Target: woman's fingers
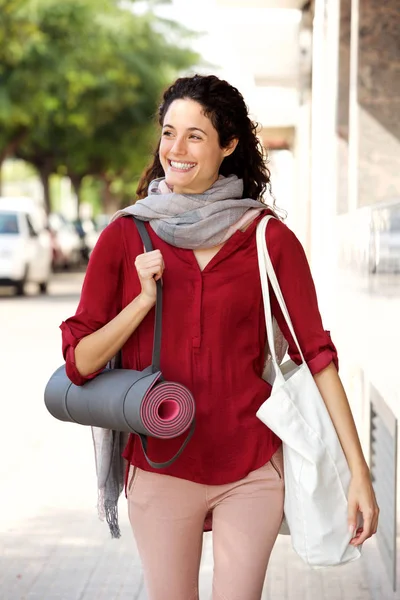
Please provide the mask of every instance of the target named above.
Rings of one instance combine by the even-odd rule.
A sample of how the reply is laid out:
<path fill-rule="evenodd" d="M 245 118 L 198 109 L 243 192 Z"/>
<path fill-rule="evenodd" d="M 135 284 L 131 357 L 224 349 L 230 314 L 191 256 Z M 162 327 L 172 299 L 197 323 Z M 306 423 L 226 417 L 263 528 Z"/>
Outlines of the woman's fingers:
<path fill-rule="evenodd" d="M 358 528 L 354 537 L 350 543 L 353 545 L 357 546 L 362 544 L 369 538 L 377 532 L 378 522 L 379 509 L 377 507 L 363 512 L 363 526 Z"/>
<path fill-rule="evenodd" d="M 363 527 L 359 528 L 353 541 L 355 545 L 360 545 L 364 543 L 372 534 L 371 521 L 367 519 L 364 523 Z"/>
<path fill-rule="evenodd" d="M 356 528 L 357 518 L 358 509 L 358 505 L 356 501 L 349 498 L 348 509 L 348 524 L 349 530 L 350 532 L 354 532 Z"/>
<path fill-rule="evenodd" d="M 163 264 L 163 260 L 162 256 L 149 256 L 144 255 L 143 257 L 141 256 L 137 257 L 136 262 L 141 265 Z"/>
<path fill-rule="evenodd" d="M 139 276 L 144 279 L 149 279 L 155 277 L 156 275 L 159 279 L 162 275 L 163 271 L 165 267 L 163 258 L 161 252 L 157 250 L 140 255 L 138 255 L 135 261 L 135 266 Z"/>
<path fill-rule="evenodd" d="M 356 527 L 357 519 L 355 518 L 360 512 L 363 520 L 362 526 L 358 527 L 353 538 L 350 543 L 355 546 L 361 545 L 377 531 L 379 516 L 379 508 L 377 504 L 375 494 L 369 474 L 362 472 L 352 477 L 349 489 L 348 498 L 348 519 L 349 527 Z"/>
<path fill-rule="evenodd" d="M 135 264 L 136 269 L 140 282 L 143 294 L 155 301 L 156 299 L 156 282 L 162 278 L 163 272 L 165 267 L 163 258 L 161 253 L 158 249 L 151 252 L 146 252 L 136 257 Z"/>
<path fill-rule="evenodd" d="M 137 256 L 135 262 L 135 263 L 140 264 L 149 264 L 157 262 L 162 263 L 163 263 L 163 258 L 161 252 L 158 250 L 146 253 Z"/>
<path fill-rule="evenodd" d="M 154 276 L 158 276 L 161 277 L 163 271 L 161 267 L 159 266 L 155 266 L 153 267 L 141 268 L 137 268 L 137 271 L 140 278 L 145 279 L 150 279 L 154 277 Z"/>
<path fill-rule="evenodd" d="M 162 260 L 162 255 L 160 250 L 154 250 L 150 252 L 144 252 L 144 253 L 137 256 L 136 260 L 152 260 L 156 258 L 158 258 Z"/>

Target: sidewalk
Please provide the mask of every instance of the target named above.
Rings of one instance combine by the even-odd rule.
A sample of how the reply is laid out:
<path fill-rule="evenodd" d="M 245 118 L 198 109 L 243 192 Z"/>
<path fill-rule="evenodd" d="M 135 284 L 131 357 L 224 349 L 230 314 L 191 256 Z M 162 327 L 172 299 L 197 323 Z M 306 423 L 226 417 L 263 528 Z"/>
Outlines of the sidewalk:
<path fill-rule="evenodd" d="M 99 521 L 96 514 L 96 487 L 93 451 L 90 433 L 87 428 L 57 421 L 48 414 L 43 405 L 43 390 L 49 375 L 61 362 L 58 325 L 65 316 L 71 314 L 77 300 L 75 289 L 79 286 L 72 276 L 61 278 L 52 302 L 42 297 L 2 301 L 0 313 L 0 331 L 8 343 L 0 345 L 0 363 L 3 367 L 0 387 L 3 415 L 0 443 L 0 600 L 146 600 L 140 564 L 127 517 L 124 499 L 120 503 L 121 540 L 111 540 L 106 524 Z M 400 600 L 400 593 L 391 593 L 374 540 L 367 541 L 362 559 L 344 567 L 310 571 L 292 551 L 289 538 L 280 536 L 272 554 L 263 600 Z M 212 554 L 211 539 L 208 533 L 205 539 L 200 581 L 200 600 L 210 600 L 212 574 Z M 24 365 L 23 376 L 19 365 Z"/>
<path fill-rule="evenodd" d="M 139 559 L 126 515 L 125 507 L 122 502 L 120 507 L 122 535 L 120 540 L 110 540 L 106 524 L 97 521 L 95 510 L 79 510 L 75 507 L 59 509 L 53 506 L 43 506 L 38 514 L 2 531 L 1 540 L 0 600 L 146 600 Z M 375 553 L 372 548 L 361 560 L 343 567 L 318 570 L 308 569 L 294 553 L 287 537 L 280 537 L 273 552 L 262 600 L 393 600 L 395 595 L 386 595 L 380 586 L 378 563 L 371 569 L 371 560 Z M 210 599 L 212 572 L 212 549 L 211 538 L 208 533 L 205 538 L 200 581 L 200 599 Z M 34 495 L 34 488 L 25 489 L 24 500 L 29 503 Z M 373 593 L 368 588 L 368 583 L 376 588 Z"/>

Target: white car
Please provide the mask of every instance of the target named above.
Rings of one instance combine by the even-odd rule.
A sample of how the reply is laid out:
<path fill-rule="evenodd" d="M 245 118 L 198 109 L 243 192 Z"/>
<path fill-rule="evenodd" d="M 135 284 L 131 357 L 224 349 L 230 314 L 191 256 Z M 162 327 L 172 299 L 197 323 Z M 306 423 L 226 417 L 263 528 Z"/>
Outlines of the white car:
<path fill-rule="evenodd" d="M 52 248 L 50 232 L 45 227 L 46 223 L 45 216 L 33 201 L 28 198 L 8 198 L 0 198 L 0 286 L 14 286 L 17 295 L 25 295 L 25 284 L 32 282 L 38 285 L 41 293 L 46 293 L 52 270 Z"/>
<path fill-rule="evenodd" d="M 80 264 L 82 256 L 82 241 L 77 231 L 72 222 L 68 221 L 62 214 L 56 213 L 50 213 L 48 219 L 49 226 L 52 237 L 53 249 L 53 269 L 75 267 Z"/>

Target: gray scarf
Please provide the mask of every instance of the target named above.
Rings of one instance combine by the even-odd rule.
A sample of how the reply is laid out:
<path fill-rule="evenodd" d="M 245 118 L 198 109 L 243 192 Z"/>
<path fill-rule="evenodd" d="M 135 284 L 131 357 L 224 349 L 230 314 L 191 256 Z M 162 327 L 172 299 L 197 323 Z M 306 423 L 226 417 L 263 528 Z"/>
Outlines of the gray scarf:
<path fill-rule="evenodd" d="M 227 177 L 220 177 L 211 188 L 200 194 L 183 194 L 171 192 L 162 178 L 154 180 L 149 187 L 149 195 L 145 198 L 126 208 L 115 213 L 111 220 L 126 215 L 133 215 L 144 221 L 149 221 L 152 228 L 158 236 L 166 242 L 174 246 L 187 249 L 208 248 L 218 245 L 226 241 L 232 234 L 232 230 L 250 208 L 260 210 L 266 207 L 262 202 L 248 198 L 242 198 L 243 190 L 243 181 L 234 174 Z"/>
<path fill-rule="evenodd" d="M 123 451 L 129 440 L 129 433 L 105 429 L 97 427 L 91 427 L 94 450 L 97 480 L 97 509 L 100 520 L 106 519 L 110 532 L 112 538 L 119 538 L 121 534 L 118 519 L 118 501 L 121 493 L 124 487 L 125 473 L 127 465 L 125 460 L 122 456 Z M 108 368 L 121 368 L 121 356 L 120 353 L 107 364 Z"/>
<path fill-rule="evenodd" d="M 129 434 L 123 432 L 112 430 L 108 430 L 96 427 L 92 427 L 92 437 L 94 448 L 96 468 L 98 493 L 97 504 L 98 515 L 101 521 L 106 519 L 112 538 L 119 538 L 121 534 L 118 521 L 118 501 L 124 485 L 126 462 L 122 457 L 122 453 L 129 439 Z"/>

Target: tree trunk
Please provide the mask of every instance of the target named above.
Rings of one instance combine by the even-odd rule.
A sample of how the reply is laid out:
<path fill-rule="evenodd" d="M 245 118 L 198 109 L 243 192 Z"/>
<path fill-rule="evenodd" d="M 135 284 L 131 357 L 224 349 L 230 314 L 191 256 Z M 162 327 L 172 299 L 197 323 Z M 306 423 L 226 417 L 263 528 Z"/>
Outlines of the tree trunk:
<path fill-rule="evenodd" d="M 2 195 L 2 168 L 4 160 L 3 160 L 0 155 L 0 198 Z"/>
<path fill-rule="evenodd" d="M 104 184 L 102 198 L 103 210 L 106 215 L 111 215 L 115 213 L 119 208 L 119 201 L 118 197 L 113 194 L 111 190 L 111 181 L 107 179 L 104 175 L 102 178 Z"/>
<path fill-rule="evenodd" d="M 2 166 L 5 161 L 8 157 L 13 155 L 18 148 L 21 143 L 27 135 L 27 129 L 22 127 L 16 134 L 0 151 L 0 197 L 2 194 Z"/>
<path fill-rule="evenodd" d="M 0 150 L 0 163 L 4 163 L 5 159 L 14 154 L 27 134 L 27 129 L 22 127 L 15 135 L 5 146 L 5 147 Z"/>
<path fill-rule="evenodd" d="M 69 173 L 69 176 L 76 195 L 77 202 L 76 207 L 76 218 L 79 219 L 80 217 L 81 191 L 81 188 L 83 177 L 74 173 Z"/>
<path fill-rule="evenodd" d="M 51 205 L 50 192 L 49 179 L 51 172 L 51 170 L 45 166 L 41 166 L 38 168 L 40 177 L 43 187 L 45 206 L 46 212 L 48 215 L 51 211 Z"/>

